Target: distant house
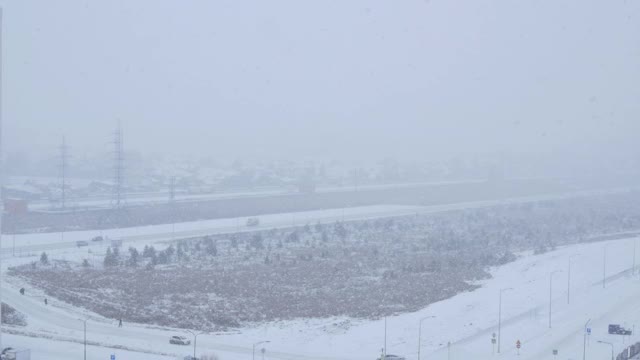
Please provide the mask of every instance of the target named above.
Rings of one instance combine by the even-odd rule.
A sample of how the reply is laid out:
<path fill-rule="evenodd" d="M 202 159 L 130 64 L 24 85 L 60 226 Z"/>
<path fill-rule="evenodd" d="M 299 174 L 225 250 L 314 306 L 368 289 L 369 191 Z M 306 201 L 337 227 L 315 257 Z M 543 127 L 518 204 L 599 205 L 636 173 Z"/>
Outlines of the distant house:
<path fill-rule="evenodd" d="M 28 211 L 28 201 L 23 199 L 6 198 L 4 201 L 4 209 L 6 213 L 13 216 L 26 214 Z"/>
<path fill-rule="evenodd" d="M 48 195 L 46 190 L 41 187 L 37 186 L 27 183 L 20 185 L 8 185 L 3 187 L 3 191 L 2 196 L 6 199 L 13 198 L 11 199 L 33 200 L 37 200 L 45 198 Z"/>
<path fill-rule="evenodd" d="M 88 193 L 93 194 L 99 194 L 110 193 L 114 190 L 114 186 L 112 182 L 104 181 L 93 181 L 87 186 Z"/>

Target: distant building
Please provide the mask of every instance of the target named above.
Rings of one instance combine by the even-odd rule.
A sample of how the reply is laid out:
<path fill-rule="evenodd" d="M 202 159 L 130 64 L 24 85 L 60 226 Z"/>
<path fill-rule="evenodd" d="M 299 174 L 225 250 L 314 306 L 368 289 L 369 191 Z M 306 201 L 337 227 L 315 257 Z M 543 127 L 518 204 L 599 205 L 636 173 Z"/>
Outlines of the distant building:
<path fill-rule="evenodd" d="M 8 185 L 3 188 L 2 196 L 6 199 L 10 198 L 14 199 L 33 200 L 37 200 L 45 198 L 47 195 L 47 191 L 46 187 L 37 186 L 36 184 L 26 183 L 21 185 Z"/>
<path fill-rule="evenodd" d="M 4 200 L 4 209 L 6 213 L 13 216 L 26 214 L 28 211 L 28 201 L 23 199 L 16 199 L 8 198 Z"/>

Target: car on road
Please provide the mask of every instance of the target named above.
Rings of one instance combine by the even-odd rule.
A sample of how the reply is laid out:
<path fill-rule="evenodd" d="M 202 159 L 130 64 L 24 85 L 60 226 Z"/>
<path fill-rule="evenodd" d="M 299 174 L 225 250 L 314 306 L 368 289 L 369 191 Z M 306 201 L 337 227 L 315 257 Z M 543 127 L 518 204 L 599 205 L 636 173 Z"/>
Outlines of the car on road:
<path fill-rule="evenodd" d="M 253 217 L 248 219 L 246 225 L 249 227 L 254 227 L 259 225 L 260 223 L 259 219 L 257 218 Z"/>
<path fill-rule="evenodd" d="M 406 360 L 406 358 L 405 357 L 394 355 L 388 354 L 383 357 L 385 358 L 381 357 L 376 360 Z"/>
<path fill-rule="evenodd" d="M 100 242 L 104 241 L 104 238 L 101 236 L 97 236 L 91 239 L 93 240 L 90 241 L 95 242 Z"/>
<path fill-rule="evenodd" d="M 76 242 L 77 247 L 80 247 L 89 246 L 89 245 L 88 241 L 81 240 Z"/>
<path fill-rule="evenodd" d="M 0 359 L 5 360 L 30 360 L 30 350 L 28 349 L 21 349 L 5 348 L 0 356 Z"/>
<path fill-rule="evenodd" d="M 190 345 L 190 340 L 183 336 L 172 336 L 169 341 L 171 343 L 169 344 L 182 345 Z"/>

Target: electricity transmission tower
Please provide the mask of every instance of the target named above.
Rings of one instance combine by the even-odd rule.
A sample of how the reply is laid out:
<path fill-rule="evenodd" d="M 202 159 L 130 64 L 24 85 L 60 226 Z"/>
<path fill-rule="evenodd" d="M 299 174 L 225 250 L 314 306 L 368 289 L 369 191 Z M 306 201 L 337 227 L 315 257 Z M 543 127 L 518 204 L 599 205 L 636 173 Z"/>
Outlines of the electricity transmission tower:
<path fill-rule="evenodd" d="M 175 176 L 172 176 L 170 180 L 169 189 L 169 199 L 172 204 L 175 200 L 175 196 L 176 180 Z"/>
<path fill-rule="evenodd" d="M 61 208 L 64 210 L 66 207 L 66 191 L 67 185 L 66 185 L 68 165 L 69 152 L 65 137 L 63 136 L 61 145 L 59 148 L 60 152 L 59 157 L 60 155 L 60 165 L 61 187 Z"/>
<path fill-rule="evenodd" d="M 113 136 L 114 154 L 114 168 L 113 191 L 113 203 L 114 207 L 119 208 L 123 205 L 124 197 L 123 189 L 124 187 L 124 158 L 123 135 L 123 131 L 119 122 L 118 127 L 114 132 Z"/>

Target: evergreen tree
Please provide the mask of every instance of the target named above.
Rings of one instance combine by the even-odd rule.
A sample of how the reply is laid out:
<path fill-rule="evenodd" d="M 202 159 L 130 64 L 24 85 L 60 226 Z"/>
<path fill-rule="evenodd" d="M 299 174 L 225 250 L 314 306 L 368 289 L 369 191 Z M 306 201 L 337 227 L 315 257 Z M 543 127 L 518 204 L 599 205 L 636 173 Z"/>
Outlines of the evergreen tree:
<path fill-rule="evenodd" d="M 49 261 L 48 256 L 45 251 L 41 254 L 40 261 L 42 265 L 49 265 Z"/>
<path fill-rule="evenodd" d="M 130 247 L 129 250 L 129 258 L 127 262 L 128 265 L 132 267 L 136 267 L 138 264 L 139 254 L 136 248 L 132 247 Z"/>
<path fill-rule="evenodd" d="M 111 247 L 109 247 L 105 255 L 104 260 L 103 262 L 105 267 L 112 267 L 117 265 L 118 264 L 118 260 L 114 252 Z"/>

